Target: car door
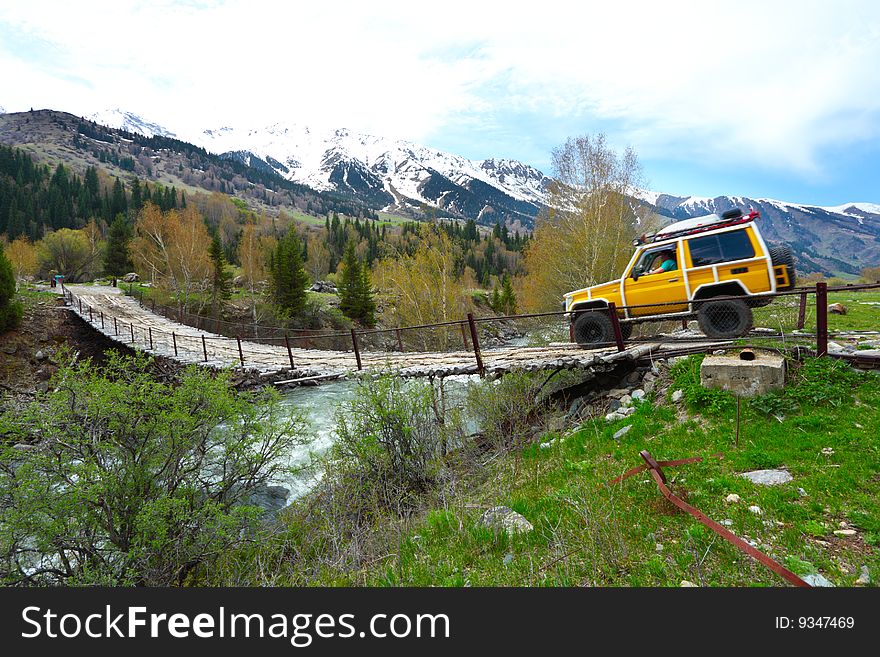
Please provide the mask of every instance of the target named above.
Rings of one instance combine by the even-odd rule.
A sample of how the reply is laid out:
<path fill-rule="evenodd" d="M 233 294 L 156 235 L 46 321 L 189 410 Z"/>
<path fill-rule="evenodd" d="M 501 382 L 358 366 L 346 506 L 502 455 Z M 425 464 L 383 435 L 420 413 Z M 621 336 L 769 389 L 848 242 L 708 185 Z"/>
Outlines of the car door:
<path fill-rule="evenodd" d="M 683 312 L 688 309 L 687 303 L 688 299 L 684 276 L 680 266 L 683 261 L 680 241 L 672 245 L 647 248 L 637 259 L 624 280 L 624 291 L 626 304 L 629 308 L 628 315 L 632 317 Z M 650 269 L 661 252 L 675 250 L 677 265 L 675 269 L 654 274 L 644 273 Z M 650 304 L 645 307 L 632 307 L 645 305 Z"/>

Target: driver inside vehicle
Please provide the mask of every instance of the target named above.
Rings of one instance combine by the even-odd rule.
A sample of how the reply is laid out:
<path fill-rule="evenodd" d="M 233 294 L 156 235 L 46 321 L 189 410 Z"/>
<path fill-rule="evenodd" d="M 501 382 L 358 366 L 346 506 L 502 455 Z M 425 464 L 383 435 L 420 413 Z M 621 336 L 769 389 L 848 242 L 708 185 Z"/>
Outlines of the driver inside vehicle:
<path fill-rule="evenodd" d="M 677 269 L 677 265 L 674 252 L 670 250 L 666 250 L 659 253 L 653 262 L 652 267 L 647 273 L 650 274 L 655 274 L 670 271 Z"/>

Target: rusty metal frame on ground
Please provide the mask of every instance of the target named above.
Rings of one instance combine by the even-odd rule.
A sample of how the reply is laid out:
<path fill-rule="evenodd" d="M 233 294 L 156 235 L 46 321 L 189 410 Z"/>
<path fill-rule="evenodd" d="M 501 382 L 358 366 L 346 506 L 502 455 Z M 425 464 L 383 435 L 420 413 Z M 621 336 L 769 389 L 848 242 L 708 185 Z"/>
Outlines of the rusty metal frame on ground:
<path fill-rule="evenodd" d="M 629 470 L 620 476 L 610 481 L 609 484 L 616 484 L 633 475 L 646 470 L 650 471 L 661 492 L 667 500 L 696 519 L 702 524 L 795 586 L 804 587 L 812 586 L 790 571 L 698 510 L 673 494 L 667 486 L 667 480 L 662 468 L 688 464 L 703 461 L 702 457 L 697 457 L 668 461 L 658 461 L 646 450 L 642 450 L 639 455 L 645 460 L 646 464 Z M 723 458 L 722 454 L 714 454 L 713 457 Z"/>

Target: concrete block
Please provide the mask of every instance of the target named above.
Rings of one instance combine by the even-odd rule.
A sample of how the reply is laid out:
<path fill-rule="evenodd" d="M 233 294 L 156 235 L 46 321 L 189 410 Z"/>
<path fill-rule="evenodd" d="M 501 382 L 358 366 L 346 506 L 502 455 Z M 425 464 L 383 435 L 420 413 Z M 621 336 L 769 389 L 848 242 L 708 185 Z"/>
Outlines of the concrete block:
<path fill-rule="evenodd" d="M 706 388 L 718 388 L 726 390 L 743 397 L 750 397 L 766 394 L 772 390 L 783 389 L 785 381 L 785 359 L 779 355 L 756 352 L 756 359 L 750 361 L 740 360 L 738 356 L 706 356 L 701 366 L 701 385 Z"/>

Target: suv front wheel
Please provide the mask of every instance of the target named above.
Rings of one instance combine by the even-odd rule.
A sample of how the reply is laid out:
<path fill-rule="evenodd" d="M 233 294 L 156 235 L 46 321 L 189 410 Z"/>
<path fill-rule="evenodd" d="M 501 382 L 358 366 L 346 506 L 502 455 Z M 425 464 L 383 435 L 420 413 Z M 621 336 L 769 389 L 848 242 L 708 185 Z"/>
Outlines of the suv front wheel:
<path fill-rule="evenodd" d="M 615 341 L 614 333 L 611 321 L 606 311 L 589 311 L 580 313 L 575 320 L 573 330 L 575 342 L 582 347 L 599 345 L 603 343 L 610 343 Z"/>
<path fill-rule="evenodd" d="M 712 300 L 701 303 L 697 310 L 697 318 L 700 329 L 707 337 L 714 338 L 728 339 L 742 336 L 748 333 L 753 325 L 752 310 L 744 300 L 738 299 L 724 299 L 722 300 Z"/>

